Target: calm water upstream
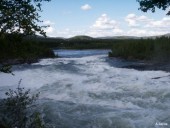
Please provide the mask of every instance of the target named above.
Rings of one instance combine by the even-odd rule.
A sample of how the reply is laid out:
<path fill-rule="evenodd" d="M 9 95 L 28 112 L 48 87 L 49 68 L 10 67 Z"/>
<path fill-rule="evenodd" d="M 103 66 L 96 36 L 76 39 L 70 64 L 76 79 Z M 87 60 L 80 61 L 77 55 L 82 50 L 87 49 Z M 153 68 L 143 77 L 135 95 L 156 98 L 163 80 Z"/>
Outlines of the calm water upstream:
<path fill-rule="evenodd" d="M 85 50 L 81 51 L 77 50 L 54 50 L 59 54 L 60 58 L 52 59 L 42 59 L 39 63 L 35 63 L 31 65 L 19 65 L 14 67 L 13 70 L 14 76 L 7 74 L 0 73 L 0 97 L 4 98 L 4 92 L 11 88 L 16 88 L 19 80 L 22 79 L 21 85 L 26 88 L 31 88 L 32 92 L 40 92 L 39 107 L 49 128 L 170 128 L 170 77 L 165 77 L 158 79 L 152 79 L 152 78 L 170 75 L 170 73 L 161 71 L 140 71 L 133 69 L 120 68 L 133 62 L 127 62 L 116 59 L 109 59 L 107 56 L 108 50 Z"/>

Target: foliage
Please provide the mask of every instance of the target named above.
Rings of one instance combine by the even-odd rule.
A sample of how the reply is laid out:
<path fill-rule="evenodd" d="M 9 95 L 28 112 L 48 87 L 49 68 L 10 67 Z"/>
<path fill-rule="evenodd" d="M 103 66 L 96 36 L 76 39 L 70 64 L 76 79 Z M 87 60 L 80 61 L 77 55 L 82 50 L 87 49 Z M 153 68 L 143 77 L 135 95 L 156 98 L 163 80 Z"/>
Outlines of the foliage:
<path fill-rule="evenodd" d="M 109 56 L 112 57 L 119 57 L 127 59 L 134 59 L 145 60 L 159 62 L 165 62 L 169 61 L 170 55 L 170 39 L 167 37 L 160 37 L 162 38 L 150 39 L 135 39 L 118 41 L 117 43 L 113 44 L 112 48 L 112 52 L 109 53 Z"/>
<path fill-rule="evenodd" d="M 35 102 L 37 99 L 39 94 L 38 94 L 31 96 L 30 94 L 30 90 L 23 90 L 25 89 L 20 87 L 21 81 L 20 81 L 18 85 L 18 87 L 15 91 L 10 89 L 9 90 L 6 94 L 7 98 L 2 101 L 4 102 L 1 102 L 1 108 L 2 108 L 0 112 L 1 116 L 0 121 L 1 126 L 8 128 L 43 128 L 44 126 L 41 118 L 39 113 L 34 111 L 33 108 L 34 106 L 35 108 Z"/>
<path fill-rule="evenodd" d="M 0 63 L 3 64 L 13 64 L 28 63 L 35 62 L 40 58 L 46 58 L 55 57 L 54 53 L 53 53 L 52 49 L 46 47 L 46 46 L 35 41 L 23 41 L 19 43 L 13 42 L 7 41 L 9 40 L 3 39 L 1 37 L 0 42 L 1 42 L 0 49 Z M 4 71 L 7 67 L 4 69 L 3 69 Z"/>
<path fill-rule="evenodd" d="M 50 48 L 57 49 L 55 48 L 66 49 L 110 49 L 112 45 L 115 41 L 117 39 L 105 39 L 95 38 L 83 36 L 78 36 L 71 38 L 67 39 L 63 38 L 41 38 L 39 37 L 35 38 L 27 39 L 28 41 L 31 40 L 36 40 L 40 44 Z"/>
<path fill-rule="evenodd" d="M 0 0 L 0 37 L 1 37 L 8 33 L 14 35 L 13 37 L 15 37 L 22 33 L 22 35 L 33 35 L 37 32 L 45 36 L 45 34 L 44 30 L 41 29 L 44 27 L 46 26 L 39 26 L 38 23 L 43 21 L 39 20 L 40 17 L 38 12 L 42 11 L 41 6 L 42 5 L 41 2 L 44 1 L 51 1 L 49 0 Z"/>
<path fill-rule="evenodd" d="M 25 62 L 32 61 L 36 60 L 37 58 L 42 56 L 45 57 L 50 55 L 54 56 L 52 50 L 46 49 L 40 46 L 40 47 L 34 46 L 36 45 L 31 45 L 27 44 L 28 45 L 24 46 L 25 44 L 17 44 L 22 42 L 23 37 L 27 35 L 34 35 L 38 33 L 44 36 L 46 36 L 46 34 L 43 28 L 48 26 L 40 26 L 39 23 L 41 22 L 39 12 L 43 11 L 42 10 L 41 8 L 42 4 L 40 4 L 44 1 L 48 2 L 52 0 L 0 0 L 0 43 L 1 41 L 0 50 L 0 72 L 4 72 L 7 73 L 11 72 L 9 66 L 3 65 L 4 61 L 11 59 L 13 59 L 12 61 L 15 59 Z M 30 48 L 30 53 L 28 53 L 28 52 Z M 11 62 L 9 63 L 9 62 L 6 64 L 11 64 Z M 20 48 L 24 48 L 25 49 L 20 49 Z M 36 50 L 38 51 L 33 51 Z M 20 63 L 22 62 L 17 62 Z"/>
<path fill-rule="evenodd" d="M 11 66 L 9 65 L 2 65 L 0 68 L 0 72 L 7 73 L 12 73 L 11 68 Z M 14 75 L 14 74 L 13 73 L 13 75 Z"/>
<path fill-rule="evenodd" d="M 140 8 L 139 9 L 145 12 L 148 12 L 146 11 L 151 10 L 153 12 L 155 12 L 155 9 L 156 7 L 160 9 L 165 10 L 168 8 L 169 8 L 170 4 L 170 0 L 136 0 L 139 2 L 140 6 Z M 170 11 L 166 14 L 169 15 L 170 15 Z"/>

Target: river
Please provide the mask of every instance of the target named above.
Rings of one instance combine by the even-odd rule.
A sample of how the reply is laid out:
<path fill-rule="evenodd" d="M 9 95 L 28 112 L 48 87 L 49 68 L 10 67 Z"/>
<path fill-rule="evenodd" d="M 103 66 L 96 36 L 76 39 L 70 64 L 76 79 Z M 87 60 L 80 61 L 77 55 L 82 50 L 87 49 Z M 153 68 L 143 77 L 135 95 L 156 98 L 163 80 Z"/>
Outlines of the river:
<path fill-rule="evenodd" d="M 55 50 L 54 52 L 60 56 L 60 58 L 50 59 L 42 59 L 40 62 L 29 65 L 26 64 L 14 66 L 13 69 L 14 76 L 9 74 L 0 73 L 0 98 L 5 98 L 4 94 L 9 88 L 14 89 L 16 88 L 19 80 L 22 79 L 21 86 L 26 88 L 30 88 L 33 93 L 40 92 L 40 99 L 38 108 L 41 112 L 45 121 L 49 128 L 170 128 L 170 77 L 162 77 L 170 75 L 170 72 L 158 71 L 139 71 L 134 69 L 122 68 L 130 63 L 136 63 L 114 58 L 108 58 L 107 54 L 109 50 Z M 152 79 L 159 77 L 161 79 Z"/>

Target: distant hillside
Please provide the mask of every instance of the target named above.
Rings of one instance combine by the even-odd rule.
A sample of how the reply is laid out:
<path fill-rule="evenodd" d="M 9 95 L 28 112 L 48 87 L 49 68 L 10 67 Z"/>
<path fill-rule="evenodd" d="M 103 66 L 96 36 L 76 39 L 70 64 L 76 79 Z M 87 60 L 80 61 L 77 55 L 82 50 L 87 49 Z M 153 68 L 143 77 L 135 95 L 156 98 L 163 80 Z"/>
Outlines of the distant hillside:
<path fill-rule="evenodd" d="M 100 40 L 105 40 L 109 39 L 107 40 L 123 39 L 150 39 L 148 38 L 154 39 L 158 37 L 170 37 L 170 33 L 166 33 L 168 34 L 153 36 L 138 37 L 136 36 L 114 36 L 98 37 L 94 38 L 89 36 L 84 35 L 80 35 L 69 38 L 59 37 L 48 37 L 44 38 L 46 37 L 35 35 L 37 36 L 28 36 L 24 39 L 31 39 L 35 40 L 35 39 L 39 41 L 39 40 L 44 41 L 51 41 L 66 40 L 97 40 L 95 39 L 99 40 L 102 39 Z"/>
<path fill-rule="evenodd" d="M 140 39 L 142 37 L 130 36 L 111 36 L 107 37 L 99 37 L 96 39 Z"/>
<path fill-rule="evenodd" d="M 162 36 L 169 37 L 170 37 L 170 33 L 168 33 Z"/>
<path fill-rule="evenodd" d="M 130 40 L 130 41 L 144 39 L 155 39 L 159 37 L 170 37 L 170 34 L 164 34 L 166 35 L 154 36 L 144 37 L 126 36 L 120 36 L 106 37 L 102 37 L 94 38 L 89 36 L 81 35 L 75 36 L 70 38 L 52 37 L 45 37 L 47 38 L 40 36 L 29 36 L 26 38 L 24 38 L 28 41 L 35 41 L 39 43 L 40 45 L 44 45 L 46 47 L 54 49 L 58 48 L 69 49 L 110 49 L 114 43 L 118 42 L 122 42 Z"/>
<path fill-rule="evenodd" d="M 82 35 L 78 35 L 80 36 L 75 36 L 68 39 L 75 40 L 90 40 L 95 39 L 93 37 Z"/>
<path fill-rule="evenodd" d="M 154 36 L 147 36 L 143 37 L 131 36 L 118 36 L 104 37 L 98 37 L 98 39 L 155 39 L 161 37 L 170 37 L 170 33 L 166 33 L 168 34 Z"/>

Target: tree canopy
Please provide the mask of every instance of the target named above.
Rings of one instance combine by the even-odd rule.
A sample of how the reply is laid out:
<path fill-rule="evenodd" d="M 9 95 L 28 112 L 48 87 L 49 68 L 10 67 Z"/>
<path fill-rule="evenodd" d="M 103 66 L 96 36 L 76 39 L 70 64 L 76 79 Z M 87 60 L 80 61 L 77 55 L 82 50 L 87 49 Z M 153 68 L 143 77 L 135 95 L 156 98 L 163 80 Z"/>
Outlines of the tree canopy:
<path fill-rule="evenodd" d="M 155 9 L 158 8 L 164 10 L 168 9 L 168 8 L 170 5 L 170 0 L 137 0 L 138 3 L 139 1 L 140 7 L 139 9 L 143 11 L 143 12 L 147 12 L 149 10 L 153 12 L 155 12 Z M 170 11 L 168 11 L 167 15 L 170 15 Z"/>
<path fill-rule="evenodd" d="M 41 28 L 48 26 L 41 26 L 37 23 L 41 22 L 39 12 L 41 12 L 42 11 L 41 6 L 43 1 L 47 1 L 48 2 L 52 0 L 0 0 L 0 36 L 7 33 L 14 34 L 30 35 L 34 35 L 37 33 L 38 33 L 44 36 L 46 35 L 45 31 Z"/>

